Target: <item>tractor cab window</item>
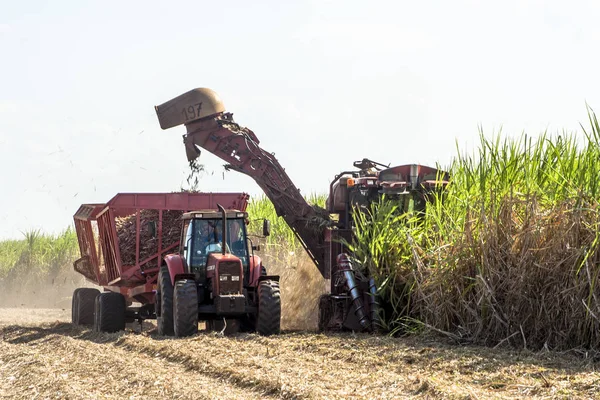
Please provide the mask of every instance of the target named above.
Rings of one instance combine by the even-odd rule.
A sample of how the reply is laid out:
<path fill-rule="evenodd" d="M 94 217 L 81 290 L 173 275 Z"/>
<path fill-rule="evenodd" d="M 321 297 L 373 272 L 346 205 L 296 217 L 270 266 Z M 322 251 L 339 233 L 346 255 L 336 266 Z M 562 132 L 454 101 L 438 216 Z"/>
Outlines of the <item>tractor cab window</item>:
<path fill-rule="evenodd" d="M 205 266 L 210 253 L 222 253 L 222 220 L 218 219 L 195 219 L 190 226 L 189 232 L 186 236 L 186 241 L 192 238 L 188 250 L 189 257 L 186 257 L 189 266 L 194 267 L 200 267 Z M 234 255 L 241 259 L 243 265 L 247 265 L 248 261 L 248 253 L 246 239 L 245 225 L 243 219 L 227 219 L 227 225 L 226 252 Z"/>

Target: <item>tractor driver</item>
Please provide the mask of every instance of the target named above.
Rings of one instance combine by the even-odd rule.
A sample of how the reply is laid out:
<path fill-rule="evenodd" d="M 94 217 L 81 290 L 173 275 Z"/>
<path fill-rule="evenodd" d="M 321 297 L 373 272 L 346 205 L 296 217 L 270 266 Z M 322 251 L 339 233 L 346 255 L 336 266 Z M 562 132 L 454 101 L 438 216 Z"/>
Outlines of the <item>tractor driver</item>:
<path fill-rule="evenodd" d="M 221 236 L 217 229 L 218 225 L 218 221 L 206 220 L 200 220 L 201 225 L 199 231 L 200 232 L 199 239 L 199 243 L 198 249 L 205 254 L 216 251 L 221 251 L 221 246 L 220 242 Z"/>

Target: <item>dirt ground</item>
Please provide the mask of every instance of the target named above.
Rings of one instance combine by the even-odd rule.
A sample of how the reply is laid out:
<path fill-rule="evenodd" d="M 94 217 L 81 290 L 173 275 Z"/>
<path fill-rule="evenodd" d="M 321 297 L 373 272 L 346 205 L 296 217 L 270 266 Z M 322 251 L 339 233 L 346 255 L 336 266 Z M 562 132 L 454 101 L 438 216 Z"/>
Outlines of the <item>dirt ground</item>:
<path fill-rule="evenodd" d="M 475 399 L 506 398 L 600 398 L 600 377 L 595 360 L 582 354 L 533 353 L 522 351 L 455 346 L 438 339 L 400 339 L 354 334 L 322 334 L 288 331 L 279 336 L 266 338 L 250 334 L 222 337 L 214 333 L 202 333 L 187 339 L 169 339 L 155 335 L 153 324 L 147 324 L 140 334 L 139 325 L 131 324 L 125 333 L 103 334 L 74 327 L 69 323 L 70 309 L 0 308 L 0 398 L 15 399 L 245 399 L 268 398 L 299 399 L 368 399 L 439 398 Z"/>

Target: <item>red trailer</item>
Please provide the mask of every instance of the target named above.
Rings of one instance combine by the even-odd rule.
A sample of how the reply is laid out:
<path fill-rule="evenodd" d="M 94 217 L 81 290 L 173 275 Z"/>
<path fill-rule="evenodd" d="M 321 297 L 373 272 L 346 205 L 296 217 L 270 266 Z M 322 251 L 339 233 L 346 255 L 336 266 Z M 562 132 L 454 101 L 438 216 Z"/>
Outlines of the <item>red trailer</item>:
<path fill-rule="evenodd" d="M 246 193 L 182 193 L 119 193 L 105 204 L 82 204 L 74 216 L 74 220 L 81 256 L 74 264 L 74 269 L 90 281 L 110 292 L 120 293 L 125 300 L 127 308 L 127 320 L 142 319 L 153 313 L 158 274 L 166 256 L 173 253 L 178 253 L 181 240 L 181 218 L 184 212 L 199 210 L 218 210 L 218 204 L 229 210 L 238 210 L 245 213 L 249 197 Z M 73 322 L 79 324 L 94 324 L 94 315 L 95 299 L 99 293 L 97 289 L 81 288 L 76 290 L 73 296 Z M 132 307 L 133 302 L 140 303 L 140 307 Z"/>

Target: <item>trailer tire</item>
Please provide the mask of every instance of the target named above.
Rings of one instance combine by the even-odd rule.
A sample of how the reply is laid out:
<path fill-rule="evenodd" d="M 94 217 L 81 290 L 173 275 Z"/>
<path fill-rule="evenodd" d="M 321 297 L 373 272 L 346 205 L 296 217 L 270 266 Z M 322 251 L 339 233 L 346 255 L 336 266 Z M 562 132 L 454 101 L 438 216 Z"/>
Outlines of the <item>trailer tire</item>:
<path fill-rule="evenodd" d="M 122 294 L 113 292 L 105 292 L 100 294 L 96 297 L 95 306 L 94 331 L 112 333 L 120 331 L 125 329 L 125 323 L 126 305 L 125 298 Z"/>
<path fill-rule="evenodd" d="M 78 311 L 78 303 L 79 305 L 78 297 L 78 293 L 81 289 L 82 288 L 78 288 L 74 290 L 72 297 L 71 318 L 72 324 L 77 325 L 78 323 L 76 315 L 77 315 Z"/>
<path fill-rule="evenodd" d="M 259 334 L 267 336 L 280 333 L 281 309 L 281 303 L 279 282 L 268 280 L 259 282 L 258 293 L 258 313 L 256 321 L 256 329 Z"/>
<path fill-rule="evenodd" d="M 72 301 L 72 323 L 75 325 L 86 325 L 91 326 L 94 322 L 95 299 L 100 293 L 99 289 L 91 288 L 79 288 L 74 291 Z"/>
<path fill-rule="evenodd" d="M 155 310 L 157 318 L 157 330 L 159 335 L 171 336 L 174 334 L 173 311 L 173 286 L 167 266 L 162 266 L 159 271 L 157 283 L 157 290 L 155 298 Z"/>
<path fill-rule="evenodd" d="M 181 337 L 192 336 L 198 332 L 198 296 L 196 282 L 190 279 L 185 279 L 176 282 L 174 290 L 173 303 L 173 312 L 174 332 L 176 337 Z"/>

